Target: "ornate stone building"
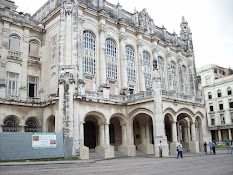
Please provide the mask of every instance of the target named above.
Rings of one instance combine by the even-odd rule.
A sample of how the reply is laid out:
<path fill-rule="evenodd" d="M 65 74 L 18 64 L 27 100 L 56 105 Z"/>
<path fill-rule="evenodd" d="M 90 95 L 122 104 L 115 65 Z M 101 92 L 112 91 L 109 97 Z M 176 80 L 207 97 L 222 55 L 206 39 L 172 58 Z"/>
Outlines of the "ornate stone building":
<path fill-rule="evenodd" d="M 233 97 L 232 93 L 233 85 L 233 78 L 232 71 L 228 69 L 214 65 L 207 65 L 199 68 L 197 72 L 201 79 L 201 86 L 203 90 L 207 114 L 207 121 L 210 132 L 211 130 L 212 139 L 216 141 L 221 141 L 232 140 L 233 128 Z"/>
<path fill-rule="evenodd" d="M 14 12 L 14 2 L 7 0 L 1 2 L 0 14 L 1 18 L 0 25 L 1 31 L 0 35 L 1 61 L 0 88 L 0 132 L 29 132 L 33 131 L 52 132 L 61 132 L 73 138 L 74 142 L 73 154 L 80 154 L 81 159 L 88 159 L 90 149 L 106 157 L 114 157 L 114 152 L 118 151 L 130 156 L 135 156 L 138 151 L 148 154 L 159 155 L 158 144 L 161 139 L 163 146 L 163 155 L 175 154 L 178 142 L 182 140 L 184 147 L 192 152 L 198 152 L 202 150 L 203 142 L 210 140 L 210 133 L 207 127 L 204 104 L 197 87 L 195 63 L 195 57 L 193 52 L 192 35 L 187 22 L 183 17 L 181 24 L 180 38 L 176 33 L 170 33 L 163 27 L 157 27 L 145 9 L 140 12 L 136 11 L 132 13 L 125 11 L 120 4 L 115 5 L 103 0 L 50 0 L 46 3 L 32 16 L 22 13 Z M 11 6 L 3 6 L 4 2 L 10 2 Z"/>

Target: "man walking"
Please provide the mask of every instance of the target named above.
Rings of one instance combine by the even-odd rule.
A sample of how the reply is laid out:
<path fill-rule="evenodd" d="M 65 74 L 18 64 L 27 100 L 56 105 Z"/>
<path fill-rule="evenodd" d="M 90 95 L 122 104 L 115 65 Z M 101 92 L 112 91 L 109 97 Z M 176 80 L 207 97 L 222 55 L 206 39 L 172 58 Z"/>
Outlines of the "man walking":
<path fill-rule="evenodd" d="M 159 152 L 161 158 L 162 156 L 162 144 L 160 139 L 159 148 Z"/>
<path fill-rule="evenodd" d="M 228 153 L 229 155 L 230 152 L 230 144 L 229 140 L 226 141 L 226 145 Z"/>
<path fill-rule="evenodd" d="M 182 142 L 181 141 L 177 147 L 178 152 L 177 157 L 178 160 L 179 156 L 182 158 L 183 158 L 183 154 L 182 150 L 183 150 L 182 146 Z"/>
<path fill-rule="evenodd" d="M 209 142 L 210 154 L 212 154 L 212 142 L 210 140 Z"/>

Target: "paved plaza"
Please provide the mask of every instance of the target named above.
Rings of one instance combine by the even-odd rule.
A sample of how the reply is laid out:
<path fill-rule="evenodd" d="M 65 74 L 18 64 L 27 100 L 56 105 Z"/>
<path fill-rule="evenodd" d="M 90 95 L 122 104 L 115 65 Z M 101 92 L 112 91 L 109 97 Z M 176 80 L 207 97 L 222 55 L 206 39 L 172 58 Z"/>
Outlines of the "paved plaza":
<path fill-rule="evenodd" d="M 174 157 L 160 158 L 156 158 L 152 156 L 132 157 L 120 158 L 116 159 L 104 160 L 93 160 L 83 161 L 79 160 L 75 161 L 52 162 L 20 162 L 4 163 L 0 163 L 0 175 L 67 175 L 88 175 L 92 174 L 99 175 L 140 175 L 165 174 L 180 175 L 184 174 L 193 175 L 233 175 L 233 154 L 221 153 L 223 154 L 211 155 L 206 155 L 200 154 L 194 155 L 186 154 L 183 159 L 177 159 Z"/>

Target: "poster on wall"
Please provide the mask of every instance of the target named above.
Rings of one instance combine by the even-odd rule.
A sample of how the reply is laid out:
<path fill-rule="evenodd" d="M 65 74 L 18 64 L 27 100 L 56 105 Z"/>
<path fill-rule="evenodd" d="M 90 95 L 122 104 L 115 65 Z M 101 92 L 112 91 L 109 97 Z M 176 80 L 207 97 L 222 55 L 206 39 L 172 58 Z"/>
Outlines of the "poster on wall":
<path fill-rule="evenodd" d="M 56 149 L 56 133 L 52 133 L 40 132 L 33 132 L 32 137 L 32 149 Z"/>

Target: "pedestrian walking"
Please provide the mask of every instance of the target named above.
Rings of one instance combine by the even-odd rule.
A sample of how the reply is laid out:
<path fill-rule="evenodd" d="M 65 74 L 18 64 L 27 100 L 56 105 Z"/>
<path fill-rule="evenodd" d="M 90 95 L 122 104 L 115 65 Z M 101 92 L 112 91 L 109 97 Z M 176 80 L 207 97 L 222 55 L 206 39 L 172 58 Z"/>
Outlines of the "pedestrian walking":
<path fill-rule="evenodd" d="M 159 148 L 159 152 L 161 158 L 162 156 L 162 146 L 163 148 L 162 143 L 160 139 Z"/>
<path fill-rule="evenodd" d="M 212 154 L 212 142 L 210 140 L 209 142 L 210 154 Z"/>
<path fill-rule="evenodd" d="M 212 146 L 213 154 L 216 154 L 215 150 L 215 146 L 216 144 L 214 140 L 213 139 Z"/>
<path fill-rule="evenodd" d="M 230 152 L 230 143 L 228 139 L 226 142 L 226 144 L 228 155 Z"/>
<path fill-rule="evenodd" d="M 178 154 L 177 155 L 177 160 L 179 157 L 179 155 L 182 159 L 183 157 L 183 150 L 182 146 L 183 148 L 182 143 L 181 141 L 177 147 Z"/>
<path fill-rule="evenodd" d="M 205 141 L 204 146 L 204 151 L 207 155 L 207 143 Z"/>
<path fill-rule="evenodd" d="M 230 143 L 231 151 L 231 155 L 233 151 L 233 141 L 231 141 Z"/>

